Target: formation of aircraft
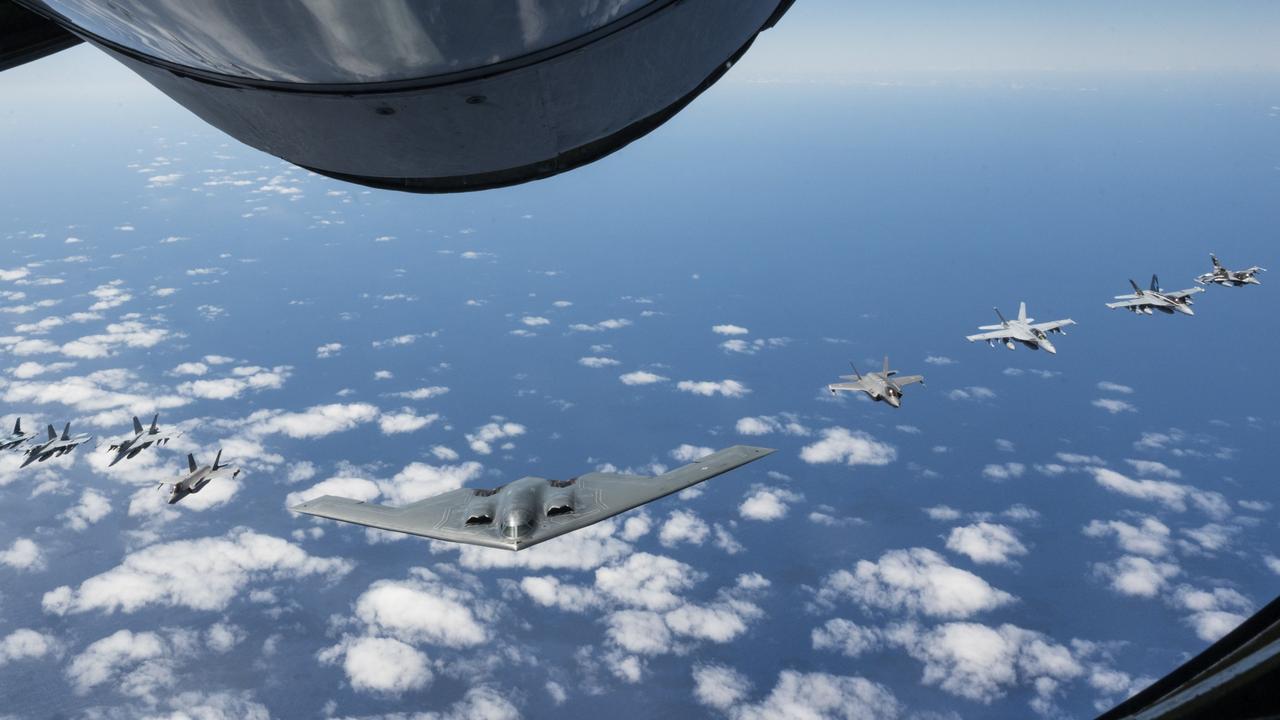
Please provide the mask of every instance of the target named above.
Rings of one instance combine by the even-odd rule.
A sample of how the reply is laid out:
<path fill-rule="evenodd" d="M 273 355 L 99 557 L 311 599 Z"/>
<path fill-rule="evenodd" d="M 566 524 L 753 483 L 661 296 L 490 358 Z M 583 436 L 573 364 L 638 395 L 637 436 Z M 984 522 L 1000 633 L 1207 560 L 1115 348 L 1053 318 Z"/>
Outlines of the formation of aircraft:
<path fill-rule="evenodd" d="M 1258 266 L 1252 266 L 1243 270 L 1229 270 L 1223 266 L 1215 254 L 1210 253 L 1213 269 L 1209 272 L 1196 277 L 1196 282 L 1203 285 L 1216 284 L 1228 287 L 1242 287 L 1246 285 L 1261 285 L 1260 281 L 1256 277 L 1257 273 L 1266 271 L 1266 269 Z"/>
<path fill-rule="evenodd" d="M 1042 349 L 1051 354 L 1056 354 L 1057 350 L 1048 337 L 1050 333 L 1065 334 L 1063 327 L 1075 324 L 1074 320 L 1066 319 L 1040 323 L 1035 323 L 1033 318 L 1028 317 L 1026 303 L 1020 302 L 1018 316 L 1013 320 L 1006 319 L 998 308 L 994 308 L 1001 324 L 981 326 L 977 329 L 989 331 L 965 337 L 970 342 L 985 341 L 993 348 L 997 342 L 1012 350 L 1016 348 L 1017 342 L 1033 350 Z"/>
<path fill-rule="evenodd" d="M 692 486 L 773 453 L 773 449 L 740 445 L 715 452 L 694 462 L 655 477 L 593 472 L 566 480 L 525 477 L 494 489 L 460 488 L 401 507 L 371 504 L 348 498 L 326 495 L 291 507 L 296 512 L 401 533 L 447 541 L 517 551 L 585 527 Z"/>
<path fill-rule="evenodd" d="M 827 386 L 833 395 L 841 391 L 864 392 L 875 402 L 884 402 L 895 408 L 900 407 L 903 395 L 902 388 L 907 385 L 925 382 L 922 375 L 897 376 L 897 371 L 890 369 L 888 356 L 884 357 L 883 371 L 860 374 L 852 362 L 850 364 L 854 374 L 840 377 L 848 382 L 831 384 Z"/>
<path fill-rule="evenodd" d="M 1176 312 L 1188 315 L 1194 315 L 1192 295 L 1203 292 L 1203 288 L 1196 287 L 1172 292 L 1162 290 L 1157 276 L 1153 274 L 1149 288 L 1144 290 L 1133 279 L 1129 281 L 1134 290 L 1133 294 L 1115 296 L 1116 302 L 1106 303 L 1107 308 L 1117 309 L 1122 308 L 1137 314 L 1151 315 L 1156 310 L 1170 315 Z"/>
<path fill-rule="evenodd" d="M 161 483 L 158 489 L 167 486 L 171 488 L 168 504 L 175 504 L 189 495 L 197 493 L 215 479 L 228 476 L 235 478 L 240 474 L 240 470 L 234 467 L 221 464 L 221 450 L 219 450 L 212 465 L 201 467 L 196 461 L 193 454 L 187 454 L 189 473 L 174 483 Z"/>
<path fill-rule="evenodd" d="M 60 435 L 52 424 L 47 427 L 47 439 L 40 440 L 37 433 L 24 431 L 19 417 L 10 436 L 0 438 L 0 451 L 24 449 L 25 458 L 20 467 L 25 467 L 73 452 L 75 448 L 89 441 L 93 437 L 88 434 L 72 435 L 69 421 Z M 182 432 L 163 430 L 158 426 L 158 412 L 148 427 L 144 427 L 139 418 L 133 417 L 133 436 L 111 445 L 106 450 L 115 454 L 107 467 L 114 466 L 123 460 L 134 458 L 146 448 L 164 446 L 171 440 L 180 436 Z M 174 504 L 191 494 L 198 492 L 215 479 L 228 476 L 234 478 L 242 472 L 237 468 L 221 463 L 221 449 L 211 466 L 199 467 L 192 454 L 188 454 L 189 474 L 172 483 L 162 483 L 160 487 L 168 486 L 172 487 L 169 503 Z"/>

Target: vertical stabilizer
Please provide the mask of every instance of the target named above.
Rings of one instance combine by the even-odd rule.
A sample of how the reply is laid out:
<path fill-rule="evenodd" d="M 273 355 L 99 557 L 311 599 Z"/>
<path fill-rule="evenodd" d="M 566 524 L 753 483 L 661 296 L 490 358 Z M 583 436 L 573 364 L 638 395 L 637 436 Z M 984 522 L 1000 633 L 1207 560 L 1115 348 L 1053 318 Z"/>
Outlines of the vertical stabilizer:
<path fill-rule="evenodd" d="M 998 308 L 993 308 L 1002 325 L 1008 326 L 1008 322 Z"/>
<path fill-rule="evenodd" d="M 21 423 L 21 419 L 17 418 L 14 428 L 13 433 L 15 435 L 22 435 Z"/>
<path fill-rule="evenodd" d="M 1027 310 L 1025 301 L 1022 301 L 1019 306 L 1018 320 L 1023 321 L 1027 321 Z"/>
<path fill-rule="evenodd" d="M 883 362 L 883 373 L 886 378 L 890 375 L 890 365 L 888 356 L 886 355 Z"/>
<path fill-rule="evenodd" d="M 850 365 L 853 372 L 855 376 L 859 381 L 863 378 L 857 370 L 856 367 L 852 361 L 850 361 Z"/>
<path fill-rule="evenodd" d="M 70 422 L 67 422 L 64 428 L 61 438 L 63 440 L 70 440 Z"/>
<path fill-rule="evenodd" d="M 1150 290 L 1154 292 L 1160 292 L 1160 287 L 1157 274 L 1153 274 L 1151 281 Z"/>
<path fill-rule="evenodd" d="M 134 415 L 133 420 L 133 425 L 135 430 L 135 434 L 140 435 L 144 433 L 144 429 L 138 417 Z"/>
<path fill-rule="evenodd" d="M 48 433 L 48 439 L 51 441 L 58 439 L 58 435 L 56 430 L 52 424 L 49 424 L 47 429 Z"/>
<path fill-rule="evenodd" d="M 220 459 L 222 451 L 223 450 L 219 449 L 215 457 L 212 467 L 212 469 L 217 470 L 220 466 Z"/>
<path fill-rule="evenodd" d="M 188 458 L 189 470 L 193 473 L 197 471 L 198 467 L 193 454 L 188 454 Z"/>
<path fill-rule="evenodd" d="M 153 416 L 153 420 L 151 424 L 150 431 L 153 434 L 158 432 L 158 412 Z"/>
<path fill-rule="evenodd" d="M 1141 296 L 1144 292 L 1132 278 L 1129 281 L 1134 290 L 1135 294 Z"/>

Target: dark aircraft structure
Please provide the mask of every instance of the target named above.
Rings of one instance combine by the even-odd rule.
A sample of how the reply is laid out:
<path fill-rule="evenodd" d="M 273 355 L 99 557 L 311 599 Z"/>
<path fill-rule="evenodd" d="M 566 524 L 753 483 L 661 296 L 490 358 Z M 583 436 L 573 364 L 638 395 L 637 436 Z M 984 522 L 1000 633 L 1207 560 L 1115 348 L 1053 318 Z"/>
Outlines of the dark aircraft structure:
<path fill-rule="evenodd" d="M 85 41 L 106 52 L 202 119 L 248 145 L 323 175 L 369 186 L 417 192 L 458 192 L 505 186 L 554 175 L 597 160 L 660 126 L 715 82 L 743 55 L 760 32 L 775 25 L 794 0 L 253 0 L 0 0 L 0 71 Z"/>

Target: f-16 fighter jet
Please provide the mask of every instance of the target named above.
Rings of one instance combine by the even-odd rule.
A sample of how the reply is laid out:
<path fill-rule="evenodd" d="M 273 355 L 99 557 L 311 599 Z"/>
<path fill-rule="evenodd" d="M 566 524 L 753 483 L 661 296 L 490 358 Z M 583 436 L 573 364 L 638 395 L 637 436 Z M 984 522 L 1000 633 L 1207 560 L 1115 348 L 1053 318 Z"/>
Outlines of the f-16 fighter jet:
<path fill-rule="evenodd" d="M 113 444 L 108 448 L 108 452 L 113 452 L 117 454 L 108 465 L 112 466 L 124 459 L 132 459 L 143 450 L 154 445 L 158 447 L 165 444 L 179 434 L 175 433 L 163 432 L 158 429 L 158 412 L 153 418 L 150 428 L 144 428 L 137 416 L 133 417 L 135 436 L 124 440 L 118 444 Z"/>
<path fill-rule="evenodd" d="M 44 462 L 52 457 L 61 456 L 71 452 L 79 445 L 89 440 L 93 436 L 86 434 L 82 434 L 74 436 L 70 436 L 70 424 L 68 421 L 60 437 L 52 424 L 48 426 L 48 438 L 46 442 L 38 444 L 27 451 L 27 457 L 20 467 L 25 467 L 33 462 Z"/>
<path fill-rule="evenodd" d="M 229 466 L 220 464 L 221 450 L 219 450 L 212 466 L 199 467 L 192 454 L 188 454 L 189 474 L 175 483 L 161 483 L 159 487 L 163 488 L 167 485 L 171 487 L 168 503 L 175 504 L 191 494 L 197 493 L 213 480 L 230 475 L 233 479 L 240 473 L 239 469 Z"/>
<path fill-rule="evenodd" d="M 1033 350 L 1042 349 L 1051 354 L 1056 354 L 1056 348 L 1048 338 L 1048 334 L 1054 333 L 1066 335 L 1063 327 L 1076 324 L 1072 319 L 1066 319 L 1040 323 L 1033 323 L 1034 319 L 1027 316 L 1026 303 L 1021 301 L 1017 318 L 1011 321 L 1006 319 L 997 308 L 993 308 L 1001 322 L 997 325 L 980 326 L 979 330 L 990 331 L 965 337 L 969 342 L 985 341 L 993 348 L 997 342 L 1004 344 L 1010 351 L 1016 348 L 1015 343 L 1020 343 Z"/>
<path fill-rule="evenodd" d="M 1242 287 L 1246 285 L 1261 285 L 1260 281 L 1255 277 L 1257 273 L 1265 271 L 1263 267 L 1253 266 L 1246 269 L 1233 271 L 1223 267 L 1217 257 L 1211 252 L 1210 256 L 1213 264 L 1213 271 L 1196 277 L 1196 282 L 1205 285 L 1212 283 L 1232 287 Z"/>
<path fill-rule="evenodd" d="M 13 433 L 8 437 L 0 439 L 0 451 L 10 450 L 15 449 L 38 436 L 35 432 L 29 433 L 23 431 L 21 427 L 21 420 L 19 417 L 15 423 Z"/>
<path fill-rule="evenodd" d="M 528 476 L 494 489 L 459 488 L 398 508 L 325 495 L 290 508 L 297 512 L 422 537 L 517 551 L 593 524 L 694 485 L 772 453 L 772 449 L 738 445 L 713 453 L 695 462 L 655 477 L 593 472 L 563 481 Z"/>
<path fill-rule="evenodd" d="M 850 376 L 846 375 L 840 379 L 852 381 L 827 385 L 834 396 L 839 391 L 857 391 L 866 393 L 873 401 L 886 403 L 895 408 L 899 408 L 903 396 L 902 387 L 914 383 L 924 383 L 924 376 L 917 375 L 896 377 L 896 371 L 890 369 L 887 355 L 884 359 L 883 372 L 870 372 L 864 375 L 858 372 L 852 362 L 850 364 L 854 374 Z"/>
<path fill-rule="evenodd" d="M 1153 274 L 1149 290 L 1142 290 L 1133 279 L 1129 281 L 1134 290 L 1133 294 L 1114 296 L 1119 301 L 1105 304 L 1109 309 L 1124 308 L 1136 314 L 1152 315 L 1154 309 L 1167 314 L 1178 312 L 1188 315 L 1193 315 L 1191 295 L 1203 292 L 1203 288 L 1197 287 L 1174 292 L 1166 292 L 1160 288 L 1157 276 Z"/>

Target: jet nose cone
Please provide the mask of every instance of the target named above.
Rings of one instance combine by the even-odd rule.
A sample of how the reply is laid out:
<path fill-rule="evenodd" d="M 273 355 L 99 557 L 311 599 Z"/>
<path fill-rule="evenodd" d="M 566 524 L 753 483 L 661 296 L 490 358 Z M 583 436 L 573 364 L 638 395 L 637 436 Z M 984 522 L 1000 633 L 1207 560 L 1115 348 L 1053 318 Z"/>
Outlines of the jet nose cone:
<path fill-rule="evenodd" d="M 1190 307 L 1186 305 L 1179 305 L 1178 307 L 1179 311 L 1190 316 L 1194 316 L 1195 314 L 1194 310 Z"/>
<path fill-rule="evenodd" d="M 1051 354 L 1056 354 L 1056 348 L 1051 342 L 1045 341 L 1040 342 L 1040 347 L 1047 352 Z"/>

